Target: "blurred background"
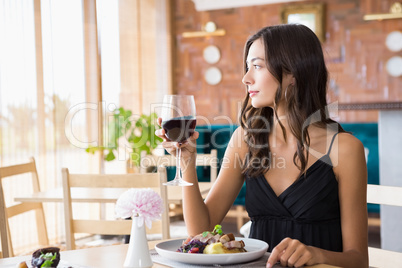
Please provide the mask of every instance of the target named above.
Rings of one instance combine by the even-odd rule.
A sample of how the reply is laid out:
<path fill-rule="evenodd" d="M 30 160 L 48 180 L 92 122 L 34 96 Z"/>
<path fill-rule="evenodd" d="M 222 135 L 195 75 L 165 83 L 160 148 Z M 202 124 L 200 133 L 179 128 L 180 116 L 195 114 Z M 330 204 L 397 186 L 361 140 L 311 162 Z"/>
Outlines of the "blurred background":
<path fill-rule="evenodd" d="M 205 127 L 210 135 L 223 128 L 228 131 L 222 144 L 226 144 L 237 121 L 238 112 L 246 91 L 241 82 L 243 74 L 243 47 L 248 37 L 262 27 L 293 21 L 307 24 L 319 35 L 330 75 L 328 87 L 328 102 L 335 103 L 337 108 L 332 116 L 361 140 L 366 148 L 370 183 L 380 183 L 380 122 L 392 122 L 382 130 L 399 141 L 395 144 L 384 144 L 382 148 L 402 146 L 400 140 L 402 102 L 401 37 L 402 21 L 399 6 L 390 0 L 336 0 L 314 1 L 252 0 L 245 1 L 187 0 L 0 0 L 0 166 L 24 162 L 31 156 L 35 156 L 42 190 L 61 186 L 61 168 L 67 166 L 72 172 L 103 173 L 127 173 L 127 148 L 117 148 L 124 151 L 112 161 L 106 161 L 104 150 L 94 150 L 94 154 L 88 153 L 87 148 L 105 146 L 110 139 L 109 125 L 117 108 L 121 107 L 132 112 L 133 119 L 156 112 L 164 94 L 183 94 L 194 95 L 198 114 L 197 127 Z M 50 239 L 55 243 L 63 238 L 62 204 L 46 204 L 46 212 L 56 216 L 47 218 Z M 4 187 L 10 195 L 23 192 L 25 187 L 8 184 Z M 19 237 L 21 244 L 26 244 L 32 230 L 25 230 Z M 397 14 L 389 20 L 372 14 Z M 379 212 L 379 207 L 371 207 L 373 215 Z M 221 145 L 218 155 L 222 157 L 224 150 Z M 392 151 L 388 157 L 394 159 Z"/>

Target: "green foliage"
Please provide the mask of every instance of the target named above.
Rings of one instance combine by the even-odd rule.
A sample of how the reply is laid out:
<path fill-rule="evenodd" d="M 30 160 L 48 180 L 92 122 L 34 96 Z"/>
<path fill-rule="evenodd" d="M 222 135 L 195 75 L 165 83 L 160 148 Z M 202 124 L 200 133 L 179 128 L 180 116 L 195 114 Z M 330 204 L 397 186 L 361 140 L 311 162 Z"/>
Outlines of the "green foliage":
<path fill-rule="evenodd" d="M 162 140 L 162 139 L 155 135 L 155 131 L 160 128 L 156 123 L 157 115 L 153 113 L 149 115 L 142 115 L 138 117 L 133 116 L 131 111 L 121 107 L 115 111 L 109 123 L 105 134 L 106 146 L 92 147 L 87 148 L 86 151 L 93 154 L 99 150 L 104 150 L 104 158 L 107 162 L 116 159 L 116 154 L 119 147 L 129 147 L 131 150 L 130 156 L 133 166 L 139 166 L 141 153 L 143 151 L 150 155 L 152 152 Z"/>

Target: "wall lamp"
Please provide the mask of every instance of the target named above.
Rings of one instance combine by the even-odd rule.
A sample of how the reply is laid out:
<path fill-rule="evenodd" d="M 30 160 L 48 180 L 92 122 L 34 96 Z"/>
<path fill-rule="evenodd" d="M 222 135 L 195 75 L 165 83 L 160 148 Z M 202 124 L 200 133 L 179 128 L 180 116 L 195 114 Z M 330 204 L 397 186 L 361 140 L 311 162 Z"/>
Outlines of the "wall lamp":
<path fill-rule="evenodd" d="M 217 30 L 216 25 L 214 22 L 210 21 L 205 24 L 202 31 L 187 32 L 183 32 L 182 35 L 183 38 L 204 37 L 215 36 L 224 36 L 226 33 L 227 32 L 223 29 L 218 29 Z"/>
<path fill-rule="evenodd" d="M 366 15 L 362 18 L 367 21 L 370 20 L 378 20 L 391 19 L 395 19 L 402 18 L 402 4 L 398 2 L 395 2 L 391 7 L 390 9 L 390 13 L 376 14 L 370 14 Z"/>

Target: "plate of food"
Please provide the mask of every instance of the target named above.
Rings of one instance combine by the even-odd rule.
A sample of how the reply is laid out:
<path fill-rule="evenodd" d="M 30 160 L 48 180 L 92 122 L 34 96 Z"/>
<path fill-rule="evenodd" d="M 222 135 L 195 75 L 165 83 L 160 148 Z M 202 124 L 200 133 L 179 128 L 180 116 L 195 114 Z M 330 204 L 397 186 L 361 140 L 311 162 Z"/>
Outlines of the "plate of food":
<path fill-rule="evenodd" d="M 243 263 L 255 260 L 263 256 L 268 248 L 268 244 L 263 241 L 255 239 L 239 237 L 234 237 L 233 234 L 224 234 L 221 229 L 221 225 L 217 225 L 212 232 L 207 231 L 193 237 L 190 237 L 185 240 L 181 239 L 171 240 L 159 243 L 155 247 L 156 252 L 163 257 L 171 260 L 185 263 L 196 264 L 211 265 L 215 264 L 220 265 L 228 264 Z"/>
<path fill-rule="evenodd" d="M 47 267 L 56 268 L 54 267 L 61 268 L 87 268 L 85 267 L 76 265 L 72 265 L 60 259 L 60 248 L 56 247 L 48 247 L 42 248 L 34 251 L 30 259 L 20 262 L 16 266 L 15 264 L 11 264 L 7 266 L 1 266 L 5 268 L 8 267 L 16 268 L 14 267 L 21 268 L 42 268 Z"/>

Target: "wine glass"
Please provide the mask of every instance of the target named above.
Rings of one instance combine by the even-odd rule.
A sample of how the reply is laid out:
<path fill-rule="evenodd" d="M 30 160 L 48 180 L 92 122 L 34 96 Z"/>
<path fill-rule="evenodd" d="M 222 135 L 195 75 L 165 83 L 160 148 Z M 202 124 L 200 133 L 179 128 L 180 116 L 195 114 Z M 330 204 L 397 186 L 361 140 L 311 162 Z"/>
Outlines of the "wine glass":
<path fill-rule="evenodd" d="M 194 99 L 193 95 L 164 95 L 163 104 L 161 113 L 162 123 L 162 127 L 165 131 L 165 135 L 168 140 L 178 142 L 180 145 L 186 141 L 194 132 L 196 124 L 196 111 Z M 180 171 L 181 148 L 176 148 L 176 175 L 174 179 L 163 184 L 173 186 L 189 186 L 193 184 L 183 180 Z"/>

